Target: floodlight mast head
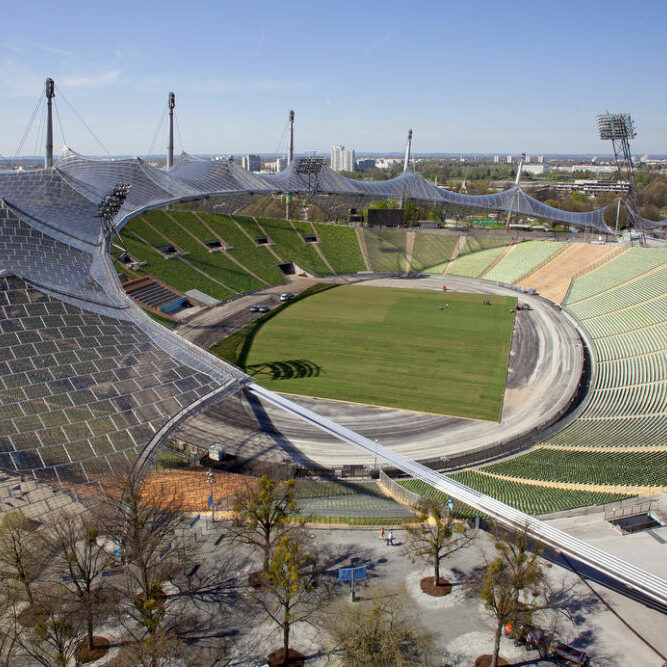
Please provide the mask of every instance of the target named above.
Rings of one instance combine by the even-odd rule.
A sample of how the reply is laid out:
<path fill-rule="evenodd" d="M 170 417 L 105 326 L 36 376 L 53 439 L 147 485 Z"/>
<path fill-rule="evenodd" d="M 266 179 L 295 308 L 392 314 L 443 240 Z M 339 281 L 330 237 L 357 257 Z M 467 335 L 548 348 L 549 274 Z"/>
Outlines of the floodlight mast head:
<path fill-rule="evenodd" d="M 636 130 L 634 122 L 629 114 L 614 114 L 606 113 L 597 116 L 597 122 L 600 138 L 602 140 L 620 141 L 629 140 L 636 138 Z"/>
<path fill-rule="evenodd" d="M 173 128 L 174 120 L 175 94 L 171 91 L 168 96 L 169 122 L 169 137 L 167 151 L 167 168 L 169 169 L 173 166 L 174 146 L 174 126 Z"/>
<path fill-rule="evenodd" d="M 55 87 L 54 80 L 50 77 L 45 80 L 45 92 L 47 107 L 47 120 L 46 135 L 45 158 L 45 167 L 49 168 L 53 167 L 53 128 L 52 105 L 52 101 L 55 96 Z"/>
<path fill-rule="evenodd" d="M 112 238 L 117 232 L 112 220 L 121 209 L 132 186 L 131 184 L 124 184 L 122 183 L 115 186 L 110 190 L 104 196 L 98 205 L 98 216 L 102 221 L 105 241 L 109 246 Z"/>
<path fill-rule="evenodd" d="M 625 203 L 631 221 L 642 229 L 642 243 L 644 231 L 639 213 L 639 202 L 637 196 L 634 178 L 634 168 L 630 145 L 630 140 L 636 138 L 636 128 L 630 114 L 612 114 L 608 113 L 597 115 L 597 123 L 600 139 L 611 141 L 619 181 L 626 180 L 629 186 L 629 191 Z"/>

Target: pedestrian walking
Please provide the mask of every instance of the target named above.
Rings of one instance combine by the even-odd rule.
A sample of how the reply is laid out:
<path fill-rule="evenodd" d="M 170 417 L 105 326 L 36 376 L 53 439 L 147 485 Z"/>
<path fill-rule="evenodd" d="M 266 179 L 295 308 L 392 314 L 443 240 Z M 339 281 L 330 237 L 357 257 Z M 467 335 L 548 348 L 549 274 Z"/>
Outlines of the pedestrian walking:
<path fill-rule="evenodd" d="M 383 540 L 385 539 L 385 528 L 383 527 L 381 527 L 380 532 L 380 539 Z"/>
<path fill-rule="evenodd" d="M 387 536 L 387 546 L 391 545 L 392 547 L 393 545 L 393 532 L 391 531 L 390 530 Z"/>

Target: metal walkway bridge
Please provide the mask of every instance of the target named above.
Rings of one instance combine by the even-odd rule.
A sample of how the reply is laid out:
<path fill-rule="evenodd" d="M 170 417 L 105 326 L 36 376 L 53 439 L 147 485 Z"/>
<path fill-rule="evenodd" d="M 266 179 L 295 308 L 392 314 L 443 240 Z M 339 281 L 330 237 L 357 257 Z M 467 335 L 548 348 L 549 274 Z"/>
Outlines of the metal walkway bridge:
<path fill-rule="evenodd" d="M 252 383 L 247 389 L 254 396 L 294 415 L 337 438 L 392 465 L 406 473 L 431 485 L 443 492 L 493 518 L 506 527 L 517 530 L 526 529 L 530 535 L 545 545 L 584 564 L 632 590 L 636 591 L 667 608 L 667 580 L 653 574 L 555 528 L 544 522 L 468 487 L 397 453 L 290 400 Z"/>

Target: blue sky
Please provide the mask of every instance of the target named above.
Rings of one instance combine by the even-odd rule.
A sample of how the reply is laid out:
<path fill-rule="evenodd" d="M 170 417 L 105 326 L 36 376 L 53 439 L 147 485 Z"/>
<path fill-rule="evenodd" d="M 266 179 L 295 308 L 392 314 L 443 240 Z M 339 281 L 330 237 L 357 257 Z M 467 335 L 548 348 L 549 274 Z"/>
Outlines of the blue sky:
<path fill-rule="evenodd" d="M 631 112 L 639 128 L 634 153 L 667 153 L 667 87 L 664 82 L 667 59 L 667 3 L 656 0 L 528 2 L 371 1 L 191 2 L 124 1 L 44 2 L 1 0 L 3 38 L 0 42 L 0 85 L 4 121 L 0 129 L 0 154 L 13 157 L 47 76 L 56 79 L 56 100 L 66 144 L 82 153 L 104 153 L 67 104 L 68 100 L 112 154 L 145 154 L 156 131 L 169 89 L 175 92 L 183 148 L 193 153 L 272 152 L 279 148 L 289 109 L 296 111 L 296 151 L 325 150 L 337 142 L 363 153 L 402 150 L 408 128 L 414 128 L 416 152 L 606 153 L 609 148 L 596 138 L 595 115 L 604 111 Z M 42 152 L 35 128 L 22 153 Z M 155 149 L 164 152 L 167 137 L 163 131 Z M 54 148 L 59 152 L 63 142 L 59 128 Z"/>

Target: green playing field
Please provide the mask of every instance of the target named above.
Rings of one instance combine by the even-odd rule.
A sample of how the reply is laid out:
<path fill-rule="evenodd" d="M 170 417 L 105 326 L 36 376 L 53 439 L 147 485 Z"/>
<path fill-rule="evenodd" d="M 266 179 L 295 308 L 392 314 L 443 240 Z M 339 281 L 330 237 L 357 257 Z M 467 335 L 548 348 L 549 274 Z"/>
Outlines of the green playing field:
<path fill-rule="evenodd" d="M 245 369 L 263 386 L 275 391 L 456 416 L 496 421 L 500 420 L 509 351 L 514 321 L 515 298 L 474 294 L 441 293 L 421 290 L 348 285 L 336 287 L 295 302 L 256 328 L 245 362 Z"/>

